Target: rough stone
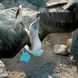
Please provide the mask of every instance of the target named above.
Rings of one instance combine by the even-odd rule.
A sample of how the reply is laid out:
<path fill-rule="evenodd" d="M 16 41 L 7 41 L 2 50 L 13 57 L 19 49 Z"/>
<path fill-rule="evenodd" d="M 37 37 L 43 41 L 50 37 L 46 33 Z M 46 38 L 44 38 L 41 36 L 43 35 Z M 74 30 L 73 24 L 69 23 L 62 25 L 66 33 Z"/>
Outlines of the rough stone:
<path fill-rule="evenodd" d="M 44 75 L 40 78 L 58 78 L 60 77 L 49 75 L 49 73 L 44 73 L 46 74 L 42 74 Z"/>
<path fill-rule="evenodd" d="M 22 4 L 24 8 L 30 8 L 35 9 L 36 7 L 36 6 L 32 4 L 25 0 L 2 0 L 1 3 L 5 6 L 6 10 L 8 8 L 18 7 L 21 3 Z"/>
<path fill-rule="evenodd" d="M 37 57 L 31 56 L 32 58 L 30 62 L 31 63 L 22 63 L 19 61 L 20 55 L 21 57 L 21 52 L 18 53 L 14 58 L 10 59 L 3 59 L 4 62 L 8 71 L 14 71 L 14 76 L 15 74 L 16 76 L 16 72 L 15 71 L 21 71 L 19 72 L 23 71 L 27 74 L 27 78 L 40 78 L 44 75 L 43 74 L 48 72 L 52 74 L 57 74 L 53 76 L 61 77 L 59 76 L 61 75 L 65 75 L 60 78 L 78 78 L 78 75 L 76 73 L 76 67 L 71 68 L 70 65 L 71 67 L 71 65 L 68 60 L 67 57 L 68 56 L 63 56 L 55 55 L 53 51 L 53 48 L 55 44 L 66 44 L 67 41 L 65 40 L 69 39 L 71 34 L 69 33 L 52 33 L 43 40 L 43 48 L 44 52 L 42 56 L 41 57 Z M 2 11 L 1 9 L 0 14 L 0 26 L 3 25 L 1 26 L 11 25 L 9 26 L 13 25 L 13 23 L 15 15 L 17 8 L 13 8 L 5 10 Z M 28 8 L 23 8 L 23 20 L 26 21 L 25 24 L 27 26 L 29 26 L 30 22 L 35 19 L 34 16 L 35 18 L 36 11 Z M 64 69 L 64 70 L 59 67 L 59 62 L 61 64 L 62 62 L 62 64 L 64 63 L 68 65 L 67 68 Z M 48 40 L 49 44 L 45 44 Z M 49 78 L 52 78 L 51 74 L 50 76 L 49 74 Z M 12 78 L 13 74 L 12 72 L 12 76 L 9 78 Z M 19 74 L 18 72 L 17 76 Z M 9 0 L 5 0 L 7 1 Z M 53 0 L 55 1 L 57 0 Z M 9 74 L 11 74 L 10 72 Z M 23 78 L 23 76 L 21 77 Z"/>
<path fill-rule="evenodd" d="M 0 10 L 6 9 L 5 8 L 4 6 L 1 2 L 0 4 Z"/>
<path fill-rule="evenodd" d="M 47 6 L 58 5 L 56 4 L 67 3 L 68 1 L 69 0 L 65 0 L 55 1 L 53 3 L 53 0 L 49 0 L 46 4 Z"/>
<path fill-rule="evenodd" d="M 70 49 L 72 56 L 78 56 L 78 29 L 77 29 L 72 33 L 72 37 L 71 50 Z"/>
<path fill-rule="evenodd" d="M 37 6 L 41 6 L 41 7 L 46 5 L 45 2 L 45 0 L 26 0 L 29 2 Z"/>
<path fill-rule="evenodd" d="M 63 7 L 64 10 L 69 9 L 70 10 L 74 10 L 75 7 L 78 6 L 78 0 L 69 0 L 67 4 Z"/>
<path fill-rule="evenodd" d="M 4 77 L 8 78 L 8 74 L 5 67 L 4 63 L 0 60 L 0 78 L 4 78 Z"/>
<path fill-rule="evenodd" d="M 14 71 L 15 72 L 8 71 L 9 77 L 10 78 L 27 78 L 25 73 L 24 72 L 20 72 Z"/>
<path fill-rule="evenodd" d="M 70 49 L 71 49 L 72 38 L 70 38 L 69 40 L 68 38 L 67 44 L 67 48 L 69 53 L 71 53 Z"/>
<path fill-rule="evenodd" d="M 17 8 L 11 8 L 9 9 L 1 10 L 0 13 L 0 27 L 4 26 L 5 27 L 14 26 L 15 24 L 15 13 L 16 15 Z M 33 22 L 36 17 L 36 15 L 37 11 L 35 10 L 33 10 L 29 8 L 23 8 L 22 17 L 23 15 L 23 22 L 25 26 L 29 28 L 30 22 L 31 24 L 32 20 Z"/>
<path fill-rule="evenodd" d="M 41 77 L 42 78 L 60 78 L 56 76 L 51 76 L 50 75 Z"/>
<path fill-rule="evenodd" d="M 54 50 L 55 54 L 60 54 L 64 55 L 68 54 L 67 50 L 67 46 L 65 45 L 59 44 L 55 44 L 54 46 Z"/>
<path fill-rule="evenodd" d="M 4 59 L 3 61 L 5 64 L 8 71 L 20 71 L 18 72 L 24 71 L 22 72 L 26 73 L 27 78 L 40 78 L 45 75 L 45 73 L 49 72 L 48 73 L 49 76 L 54 76 L 61 77 L 59 76 L 63 73 L 61 72 L 65 72 L 64 70 L 62 71 L 62 70 L 59 66 L 59 64 L 63 64 L 67 65 L 67 68 L 67 69 L 71 69 L 69 68 L 68 68 L 68 64 L 70 66 L 69 62 L 68 61 L 67 56 L 63 56 L 55 55 L 54 51 L 53 53 L 53 48 L 55 44 L 59 43 L 61 44 L 65 44 L 70 37 L 70 33 L 53 33 L 49 35 L 43 40 L 43 43 L 42 41 L 44 53 L 43 52 L 42 56 L 38 57 L 35 57 L 31 55 L 31 61 L 28 63 L 23 63 L 18 60 L 20 60 L 21 52 L 18 53 L 14 58 L 10 59 Z M 47 40 L 48 42 L 50 43 L 46 44 Z"/>

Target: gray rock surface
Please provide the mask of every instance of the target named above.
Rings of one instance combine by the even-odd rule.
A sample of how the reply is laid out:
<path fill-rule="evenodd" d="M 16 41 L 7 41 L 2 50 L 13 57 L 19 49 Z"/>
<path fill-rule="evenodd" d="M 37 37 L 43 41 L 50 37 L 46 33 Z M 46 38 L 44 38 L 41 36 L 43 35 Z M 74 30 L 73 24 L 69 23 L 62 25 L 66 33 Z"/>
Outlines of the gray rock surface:
<path fill-rule="evenodd" d="M 46 0 L 26 0 L 29 2 L 37 6 L 42 6 L 40 7 L 46 6 Z"/>
<path fill-rule="evenodd" d="M 78 29 L 76 29 L 72 34 L 72 41 L 71 48 L 71 52 L 72 56 L 78 56 Z"/>
<path fill-rule="evenodd" d="M 0 4 L 0 10 L 6 9 L 5 8 L 4 6 L 1 2 Z"/>
<path fill-rule="evenodd" d="M 69 0 L 67 4 L 63 7 L 64 10 L 68 9 L 72 9 L 77 6 L 78 6 L 78 0 Z"/>
<path fill-rule="evenodd" d="M 58 78 L 60 77 L 50 75 L 47 73 L 43 74 L 44 75 L 40 78 Z"/>
<path fill-rule="evenodd" d="M 23 72 L 11 71 L 12 72 L 8 71 L 9 76 L 8 74 L 9 78 L 27 78 L 25 73 Z"/>
<path fill-rule="evenodd" d="M 62 44 L 55 44 L 54 46 L 54 50 L 52 50 L 56 53 L 55 54 L 65 55 L 70 53 L 67 51 L 67 46 Z"/>
<path fill-rule="evenodd" d="M 0 60 L 0 78 L 5 78 L 3 77 L 8 78 L 8 74 L 5 67 L 4 63 Z"/>
<path fill-rule="evenodd" d="M 15 16 L 17 9 L 18 8 L 9 8 L 11 9 L 1 10 L 0 13 L 0 27 L 4 26 L 5 28 L 11 26 L 9 27 L 13 27 L 15 24 Z M 37 12 L 36 10 L 33 10 L 29 8 L 23 8 L 23 13 L 22 11 L 24 25 L 27 27 L 29 27 L 30 23 L 34 20 L 35 20 L 36 17 L 35 16 Z"/>
<path fill-rule="evenodd" d="M 44 52 L 41 57 L 35 57 L 31 55 L 31 61 L 28 63 L 26 63 L 20 62 L 21 50 L 14 58 L 10 59 L 2 59 L 2 60 L 6 66 L 6 69 L 10 72 L 14 71 L 12 74 L 12 75 L 15 74 L 15 76 L 18 75 L 15 71 L 20 72 L 24 71 L 22 72 L 26 73 L 24 75 L 26 74 L 27 77 L 25 78 L 39 78 L 43 77 L 44 78 L 46 75 L 46 78 L 48 74 L 49 76 L 49 78 L 52 78 L 52 76 L 56 76 L 56 78 L 58 77 L 63 78 L 78 78 L 78 76 L 76 72 L 76 67 L 72 67 L 71 63 L 69 61 L 67 56 L 63 56 L 55 55 L 54 51 L 53 50 L 55 44 L 62 44 L 66 45 L 67 39 L 69 39 L 71 37 L 71 33 L 53 33 L 49 35 L 44 39 L 45 40 L 41 43 L 43 44 L 43 48 Z M 13 26 L 15 21 L 15 15 L 17 8 L 11 8 L 12 7 L 14 6 L 15 7 L 15 5 L 18 6 L 18 4 L 12 3 L 15 4 L 11 6 L 10 2 L 9 4 L 10 4 L 9 6 L 7 1 L 9 1 L 7 0 L 3 1 L 5 0 L 1 1 L 3 2 L 4 5 L 5 3 L 6 8 L 10 8 L 10 9 L 2 10 L 0 12 L 0 26 L 5 26 L 6 28 L 7 24 L 9 26 Z M 33 9 L 33 6 L 32 6 L 29 8 L 23 8 L 23 22 L 24 22 L 26 26 L 30 26 L 29 25 L 35 18 L 35 14 L 38 12 L 35 10 L 30 9 L 32 7 Z M 57 1 L 59 0 L 55 0 L 53 1 Z M 9 77 L 12 78 L 13 76 Z M 14 0 L 17 1 L 19 0 Z M 20 78 L 19 76 L 18 78 Z M 11 1 L 13 0 L 10 0 Z"/>
<path fill-rule="evenodd" d="M 56 76 L 61 78 L 61 76 L 68 78 L 72 76 L 72 78 L 74 78 L 74 75 L 78 76 L 76 74 L 76 69 L 75 67 L 71 68 L 72 65 L 71 64 L 69 61 L 67 56 L 54 55 L 56 54 L 53 52 L 54 45 L 57 43 L 58 44 L 62 44 L 66 45 L 67 39 L 69 39 L 71 35 L 70 33 L 54 33 L 49 35 L 43 40 L 43 43 L 42 41 L 44 53 L 43 52 L 42 56 L 38 57 L 35 57 L 31 55 L 31 61 L 28 63 L 26 63 L 20 62 L 21 50 L 14 58 L 10 59 L 3 59 L 3 61 L 5 64 L 8 71 L 16 71 L 20 72 L 22 71 L 26 73 L 27 78 L 29 77 L 30 78 L 40 78 L 46 76 L 44 75 L 48 76 L 46 75 L 52 76 Z M 69 74 L 68 72 L 69 70 Z M 76 76 L 75 78 L 77 78 Z"/>
<path fill-rule="evenodd" d="M 6 10 L 8 8 L 17 7 L 21 4 L 22 4 L 24 8 L 29 8 L 27 7 L 34 9 L 35 8 L 36 10 L 36 6 L 32 4 L 25 0 L 1 0 L 1 3 L 5 6 Z"/>

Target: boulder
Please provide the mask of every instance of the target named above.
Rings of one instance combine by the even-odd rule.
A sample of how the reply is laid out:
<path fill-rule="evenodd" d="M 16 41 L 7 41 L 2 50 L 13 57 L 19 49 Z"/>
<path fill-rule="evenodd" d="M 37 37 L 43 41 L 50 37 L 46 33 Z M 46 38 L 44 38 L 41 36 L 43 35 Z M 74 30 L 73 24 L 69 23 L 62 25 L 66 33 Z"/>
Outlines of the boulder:
<path fill-rule="evenodd" d="M 5 27 L 10 27 L 8 26 L 14 27 L 15 23 L 15 16 L 17 9 L 18 8 L 11 8 L 9 9 L 1 10 L 0 13 L 0 27 L 4 26 Z M 36 16 L 35 16 L 37 12 L 36 10 L 33 10 L 29 8 L 23 8 L 22 17 L 23 15 L 23 22 L 25 26 L 29 27 L 30 23 L 35 20 Z"/>
<path fill-rule="evenodd" d="M 76 29 L 72 34 L 72 39 L 71 48 L 70 52 L 71 50 L 71 55 L 74 56 L 78 56 L 78 29 Z"/>
<path fill-rule="evenodd" d="M 37 6 L 41 6 L 41 7 L 46 5 L 45 2 L 45 0 L 26 0 L 29 2 Z"/>
<path fill-rule="evenodd" d="M 24 8 L 32 8 L 32 9 L 36 8 L 36 6 L 32 4 L 25 0 L 2 0 L 1 3 L 5 6 L 6 10 L 8 8 L 17 7 L 21 4 L 22 4 Z"/>
<path fill-rule="evenodd" d="M 60 77 L 50 75 L 47 73 L 43 74 L 44 75 L 40 78 L 58 78 Z"/>
<path fill-rule="evenodd" d="M 0 58 L 10 58 L 15 56 L 19 51 L 20 49 L 21 51 L 22 47 L 24 47 L 25 44 L 28 44 L 28 39 L 29 41 L 28 37 L 29 38 L 27 33 L 25 31 L 21 24 L 14 25 L 16 24 L 15 21 L 16 23 L 15 18 L 15 14 L 17 10 L 17 8 L 10 8 L 12 9 L 1 10 L 0 13 L 0 44 L 1 42 L 0 47 Z M 24 9 L 23 7 L 23 18 L 24 26 L 28 27 L 29 28 L 30 23 L 35 19 L 36 11 L 34 10 L 32 10 L 28 8 Z M 10 47 L 11 45 L 11 49 Z M 14 50 L 16 51 L 13 51 Z"/>
<path fill-rule="evenodd" d="M 54 46 L 54 50 L 53 50 L 55 53 L 56 54 L 66 55 L 70 53 L 67 51 L 67 46 L 62 44 L 55 44 Z"/>
<path fill-rule="evenodd" d="M 9 77 L 10 78 L 27 78 L 25 73 L 23 72 L 12 71 L 8 71 Z"/>
<path fill-rule="evenodd" d="M 0 10 L 6 9 L 5 8 L 4 6 L 1 2 L 0 4 Z"/>
<path fill-rule="evenodd" d="M 0 60 L 0 78 L 8 78 L 8 74 L 5 67 L 4 63 Z"/>
<path fill-rule="evenodd" d="M 65 10 L 74 10 L 76 6 L 77 8 L 78 4 L 78 0 L 69 0 L 67 4 L 62 8 Z"/>

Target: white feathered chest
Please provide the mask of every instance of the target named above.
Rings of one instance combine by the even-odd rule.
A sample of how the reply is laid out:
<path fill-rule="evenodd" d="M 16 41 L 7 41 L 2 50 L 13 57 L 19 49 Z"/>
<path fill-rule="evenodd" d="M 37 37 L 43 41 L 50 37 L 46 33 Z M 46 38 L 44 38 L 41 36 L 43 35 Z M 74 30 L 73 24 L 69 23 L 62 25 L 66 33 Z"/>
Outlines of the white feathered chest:
<path fill-rule="evenodd" d="M 31 41 L 32 46 L 31 47 L 32 52 L 35 52 L 41 49 L 42 45 L 41 41 L 40 41 L 38 33 L 39 25 L 38 20 L 34 21 L 33 23 L 31 23 L 29 28 Z"/>
<path fill-rule="evenodd" d="M 25 47 L 26 50 L 31 53 L 34 53 L 38 51 L 42 48 L 42 44 L 39 38 L 38 32 L 39 26 L 39 18 L 38 18 L 33 22 L 31 23 L 29 29 L 29 33 L 31 44 L 31 49 L 27 44 Z"/>

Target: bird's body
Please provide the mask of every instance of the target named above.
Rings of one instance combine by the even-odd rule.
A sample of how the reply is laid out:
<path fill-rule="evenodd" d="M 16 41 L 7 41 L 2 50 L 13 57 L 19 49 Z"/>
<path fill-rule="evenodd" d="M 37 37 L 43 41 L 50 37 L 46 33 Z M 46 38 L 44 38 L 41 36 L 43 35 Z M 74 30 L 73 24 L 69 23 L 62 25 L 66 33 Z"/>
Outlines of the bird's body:
<path fill-rule="evenodd" d="M 31 23 L 29 28 L 30 36 L 31 43 L 31 47 L 30 49 L 28 45 L 25 46 L 25 48 L 28 52 L 32 54 L 40 50 L 42 46 L 42 44 L 39 37 L 38 33 L 39 25 L 39 18 L 38 18 L 33 22 Z"/>

